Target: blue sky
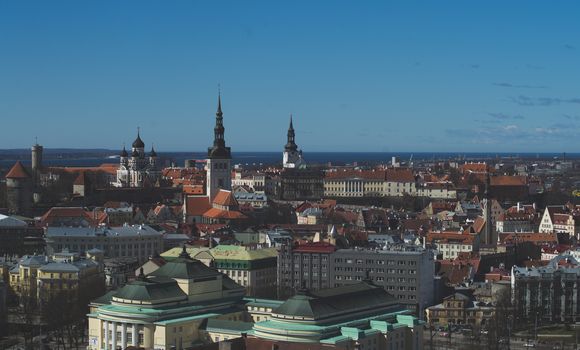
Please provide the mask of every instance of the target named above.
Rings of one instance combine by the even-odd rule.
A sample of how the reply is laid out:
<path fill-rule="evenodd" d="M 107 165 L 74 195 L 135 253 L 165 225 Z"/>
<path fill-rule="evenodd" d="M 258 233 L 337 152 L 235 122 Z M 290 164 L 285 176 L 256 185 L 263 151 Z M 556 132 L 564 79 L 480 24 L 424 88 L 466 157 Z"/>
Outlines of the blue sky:
<path fill-rule="evenodd" d="M 45 147 L 116 148 L 133 141 L 138 125 L 148 148 L 153 141 L 158 151 L 200 151 L 211 145 L 218 87 L 221 83 L 226 140 L 234 151 L 280 151 L 285 143 L 289 114 L 293 113 L 298 144 L 305 151 L 402 151 L 579 152 L 580 144 L 580 1 L 485 1 L 477 2 L 455 1 L 287 1 L 17 1 L 0 1 L 0 117 L 3 123 L 0 148 L 28 148 L 36 136 Z"/>

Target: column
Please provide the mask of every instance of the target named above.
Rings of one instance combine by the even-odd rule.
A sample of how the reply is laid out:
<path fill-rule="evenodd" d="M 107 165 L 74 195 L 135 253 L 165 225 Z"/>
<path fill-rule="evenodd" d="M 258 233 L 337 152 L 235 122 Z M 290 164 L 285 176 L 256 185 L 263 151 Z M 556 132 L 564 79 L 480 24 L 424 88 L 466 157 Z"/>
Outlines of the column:
<path fill-rule="evenodd" d="M 117 325 L 116 322 L 112 322 L 112 345 L 111 349 L 114 350 L 116 350 L 117 346 L 117 342 L 116 333 L 117 329 L 116 328 Z"/>
<path fill-rule="evenodd" d="M 147 324 L 143 326 L 144 341 L 143 347 L 147 349 L 152 349 L 154 344 L 153 341 L 154 334 L 153 325 L 149 324 Z"/>
<path fill-rule="evenodd" d="M 138 335 L 137 326 L 138 325 L 134 324 L 132 326 L 132 346 L 137 346 L 138 344 Z"/>
<path fill-rule="evenodd" d="M 107 321 L 102 321 L 104 322 L 105 336 L 105 350 L 108 350 L 109 348 L 109 322 Z"/>
<path fill-rule="evenodd" d="M 126 323 L 122 323 L 121 340 L 122 345 L 121 345 L 123 350 L 124 349 L 127 347 L 126 334 L 127 330 Z"/>

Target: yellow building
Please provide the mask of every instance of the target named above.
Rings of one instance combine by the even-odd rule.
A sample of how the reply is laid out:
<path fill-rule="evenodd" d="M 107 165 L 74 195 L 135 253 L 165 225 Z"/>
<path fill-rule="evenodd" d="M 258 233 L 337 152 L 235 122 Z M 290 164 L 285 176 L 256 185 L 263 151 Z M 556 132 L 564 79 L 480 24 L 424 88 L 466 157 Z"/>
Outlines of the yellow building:
<path fill-rule="evenodd" d="M 95 289 L 104 284 L 104 279 L 101 265 L 97 261 L 90 259 L 81 259 L 78 254 L 68 253 L 60 253 L 51 257 L 35 255 L 22 257 L 9 271 L 9 285 L 11 289 L 17 297 L 30 297 L 40 301 L 48 301 L 54 296 L 61 293 L 66 293 L 73 297 L 79 292 L 83 292 L 83 288 L 90 289 Z"/>
<path fill-rule="evenodd" d="M 109 296 L 111 300 L 100 300 L 101 305 L 92 305 L 93 312 L 89 315 L 89 349 L 114 349 L 118 347 L 137 346 L 149 349 L 167 349 L 174 347 L 178 350 L 221 339 L 239 337 L 243 331 L 252 328 L 252 317 L 247 313 L 244 298 L 244 288 L 221 273 L 192 258 L 183 250 L 179 257 L 167 263 L 147 276 L 140 274 L 136 281 L 130 283 Z"/>
<path fill-rule="evenodd" d="M 441 326 L 445 327 L 449 325 L 469 325 L 476 328 L 484 328 L 494 316 L 495 312 L 495 308 L 490 304 L 475 301 L 463 294 L 456 293 L 443 299 L 443 303 L 426 308 L 426 313 L 427 323 L 436 327 Z"/>
<path fill-rule="evenodd" d="M 204 247 L 192 247 L 186 248 L 187 253 L 193 258 L 199 260 L 208 266 L 213 266 L 239 284 L 246 288 L 246 294 L 250 296 L 260 295 L 269 295 L 268 291 L 272 292 L 272 286 L 276 284 L 277 274 L 277 258 L 278 254 L 276 248 L 255 249 L 248 247 L 233 245 L 219 245 L 211 249 Z M 169 261 L 179 256 L 181 248 L 174 248 L 161 254 L 164 259 Z"/>

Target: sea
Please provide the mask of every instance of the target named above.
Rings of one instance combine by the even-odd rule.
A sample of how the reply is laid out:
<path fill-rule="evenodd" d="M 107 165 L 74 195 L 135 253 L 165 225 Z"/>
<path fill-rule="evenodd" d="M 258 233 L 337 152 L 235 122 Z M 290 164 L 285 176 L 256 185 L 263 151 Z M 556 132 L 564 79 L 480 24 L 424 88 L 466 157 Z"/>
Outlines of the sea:
<path fill-rule="evenodd" d="M 421 161 L 437 161 L 446 160 L 469 161 L 501 160 L 518 159 L 534 160 L 573 159 L 580 159 L 580 153 L 474 153 L 392 152 L 305 152 L 303 156 L 308 164 L 335 165 L 367 165 L 386 164 L 390 162 L 393 156 L 398 158 L 400 162 Z M 118 163 L 118 151 L 100 150 L 93 151 L 87 150 L 44 150 L 43 165 L 50 166 L 91 167 L 106 163 Z M 255 167 L 282 164 L 282 152 L 232 152 L 232 161 L 233 165 L 251 166 Z M 206 152 L 159 152 L 159 164 L 166 166 L 183 166 L 188 159 L 204 160 L 206 156 Z M 0 152 L 0 169 L 10 168 L 18 159 L 25 165 L 30 165 L 30 151 L 22 149 L 22 152 Z"/>

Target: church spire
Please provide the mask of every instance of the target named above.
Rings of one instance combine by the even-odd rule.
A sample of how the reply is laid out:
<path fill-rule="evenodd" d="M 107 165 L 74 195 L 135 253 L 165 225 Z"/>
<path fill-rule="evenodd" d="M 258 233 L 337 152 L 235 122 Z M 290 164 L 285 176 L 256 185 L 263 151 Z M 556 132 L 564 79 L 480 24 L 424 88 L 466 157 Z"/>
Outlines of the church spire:
<path fill-rule="evenodd" d="M 221 91 L 218 87 L 218 106 L 216 114 L 216 116 L 221 117 L 223 116 L 221 105 Z"/>
<path fill-rule="evenodd" d="M 289 128 L 287 134 L 287 143 L 285 146 L 285 150 L 290 152 L 291 151 L 297 151 L 297 146 L 295 142 L 295 132 L 293 126 L 293 118 L 291 113 L 290 115 L 290 123 Z"/>
<path fill-rule="evenodd" d="M 231 158 L 230 151 L 229 147 L 225 147 L 225 140 L 224 135 L 225 129 L 223 125 L 223 114 L 221 104 L 221 91 L 218 91 L 218 106 L 216 114 L 216 123 L 214 129 L 214 138 L 213 147 L 208 149 L 208 158 L 223 158 L 227 159 Z"/>

